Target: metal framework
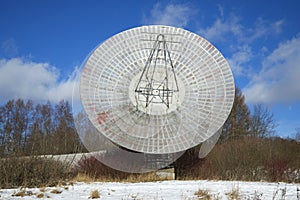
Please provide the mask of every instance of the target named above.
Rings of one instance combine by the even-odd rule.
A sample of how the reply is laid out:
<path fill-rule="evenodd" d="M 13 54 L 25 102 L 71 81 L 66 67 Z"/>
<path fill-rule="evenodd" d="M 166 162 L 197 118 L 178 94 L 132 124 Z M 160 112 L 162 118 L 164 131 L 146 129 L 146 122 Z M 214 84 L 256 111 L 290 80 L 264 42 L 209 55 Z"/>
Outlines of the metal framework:
<path fill-rule="evenodd" d="M 165 104 L 168 109 L 172 101 L 172 97 L 174 92 L 179 92 L 179 89 L 174 68 L 173 62 L 170 55 L 165 37 L 166 36 L 162 34 L 157 35 L 157 36 L 152 49 L 151 50 L 148 58 L 137 85 L 135 91 L 138 95 L 138 99 L 145 102 L 145 108 L 151 103 Z M 169 84 L 170 78 L 172 78 L 175 80 L 171 80 L 171 83 L 175 82 L 175 86 Z M 163 62 L 160 66 L 158 63 L 158 60 L 162 60 Z M 171 76 L 168 74 L 171 67 Z"/>

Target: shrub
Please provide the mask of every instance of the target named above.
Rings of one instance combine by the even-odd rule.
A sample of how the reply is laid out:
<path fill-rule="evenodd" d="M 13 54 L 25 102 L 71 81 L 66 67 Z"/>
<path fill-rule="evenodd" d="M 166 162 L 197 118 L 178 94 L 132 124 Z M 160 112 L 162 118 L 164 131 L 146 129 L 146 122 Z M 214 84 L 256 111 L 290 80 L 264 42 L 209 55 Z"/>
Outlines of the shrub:
<path fill-rule="evenodd" d="M 95 157 L 91 156 L 92 157 L 85 158 L 85 157 L 78 161 L 78 163 L 73 167 L 72 172 L 73 175 L 79 177 L 77 176 L 83 177 L 86 179 L 92 179 L 92 180 L 96 179 L 105 181 L 106 180 L 113 180 L 117 181 L 122 179 L 126 179 L 129 174 L 129 173 L 122 172 L 111 168 L 103 164 L 98 160 Z"/>
<path fill-rule="evenodd" d="M 189 160 L 190 157 L 193 161 L 193 164 L 189 166 L 184 165 L 182 161 L 176 168 L 178 178 L 183 179 L 208 179 L 231 180 L 258 181 L 274 181 L 299 182 L 300 180 L 297 175 L 300 164 L 300 157 L 294 152 L 300 152 L 300 144 L 294 141 L 277 138 L 267 138 L 245 137 L 241 137 L 224 142 L 216 145 L 211 153 L 205 159 L 194 161 L 199 151 L 195 151 L 196 156 L 187 154 L 182 156 L 187 158 L 181 158 L 178 160 Z"/>
<path fill-rule="evenodd" d="M 0 159 L 0 188 L 13 188 L 21 186 L 28 187 L 41 187 L 47 185 L 56 185 L 60 181 L 65 179 L 69 177 L 68 170 L 68 165 L 56 160 L 50 158 L 32 157 L 24 157 L 22 158 L 14 157 L 12 158 Z"/>
<path fill-rule="evenodd" d="M 96 157 L 91 156 L 93 157 L 83 158 L 80 160 L 78 162 L 72 169 L 72 174 L 74 178 L 74 181 L 88 182 L 99 181 L 113 181 L 136 182 L 159 181 L 165 180 L 168 180 L 168 177 L 161 177 L 156 174 L 156 172 L 140 173 L 142 174 L 136 173 L 129 173 L 116 170 L 109 167 L 105 165 L 95 158 Z"/>
<path fill-rule="evenodd" d="M 288 169 L 288 162 L 282 159 L 271 159 L 266 162 L 265 167 L 267 171 L 269 179 L 272 181 L 278 181 L 286 179 L 285 175 L 285 171 L 286 173 Z"/>

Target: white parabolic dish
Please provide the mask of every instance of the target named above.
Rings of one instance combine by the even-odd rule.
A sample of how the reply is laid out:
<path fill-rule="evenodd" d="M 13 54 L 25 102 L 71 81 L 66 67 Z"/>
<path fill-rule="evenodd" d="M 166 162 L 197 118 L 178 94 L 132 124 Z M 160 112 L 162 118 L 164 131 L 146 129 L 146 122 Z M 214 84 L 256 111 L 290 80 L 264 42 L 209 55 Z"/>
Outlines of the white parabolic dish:
<path fill-rule="evenodd" d="M 224 123 L 230 112 L 233 104 L 235 89 L 233 75 L 227 62 L 220 52 L 210 43 L 200 36 L 181 28 L 166 26 L 153 25 L 139 27 L 127 30 L 113 36 L 100 45 L 91 53 L 83 67 L 80 83 L 80 96 L 84 110 L 92 123 L 102 134 L 115 143 L 130 150 L 147 153 L 161 154 L 179 152 L 190 148 L 206 140 L 216 133 Z"/>

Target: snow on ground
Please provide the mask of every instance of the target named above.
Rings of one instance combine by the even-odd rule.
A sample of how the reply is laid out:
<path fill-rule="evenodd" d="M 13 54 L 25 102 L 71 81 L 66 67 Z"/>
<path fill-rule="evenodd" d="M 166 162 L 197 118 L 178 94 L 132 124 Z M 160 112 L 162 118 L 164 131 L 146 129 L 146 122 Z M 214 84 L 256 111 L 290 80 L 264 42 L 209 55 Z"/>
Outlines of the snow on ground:
<path fill-rule="evenodd" d="M 27 195 L 31 194 L 31 196 L 18 197 L 14 196 L 20 189 L 0 189 L 0 199 L 38 199 L 37 195 L 42 193 L 44 197 L 42 198 L 60 199 L 71 200 L 89 199 L 92 191 L 98 190 L 100 194 L 100 199 L 115 200 L 139 200 L 188 200 L 199 199 L 195 194 L 196 191 L 206 191 L 211 195 L 212 199 L 230 199 L 228 194 L 229 194 L 236 190 L 241 195 L 241 199 L 275 199 L 300 200 L 300 184 L 277 183 L 257 182 L 224 181 L 207 181 L 203 180 L 191 181 L 175 181 L 150 182 L 136 183 L 97 182 L 91 183 L 84 183 L 78 182 L 73 185 L 57 187 L 37 188 L 24 189 Z M 56 194 L 50 192 L 56 189 L 62 193 Z"/>

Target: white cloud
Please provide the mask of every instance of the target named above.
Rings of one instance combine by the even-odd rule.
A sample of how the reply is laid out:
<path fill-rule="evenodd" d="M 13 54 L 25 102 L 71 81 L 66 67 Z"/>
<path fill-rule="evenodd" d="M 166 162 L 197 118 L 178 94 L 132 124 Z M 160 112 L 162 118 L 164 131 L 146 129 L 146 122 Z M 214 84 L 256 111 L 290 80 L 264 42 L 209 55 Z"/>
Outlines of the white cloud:
<path fill-rule="evenodd" d="M 232 51 L 230 55 L 227 59 L 235 76 L 242 76 L 246 74 L 244 69 L 247 69 L 246 64 L 250 59 L 253 55 L 252 51 L 250 46 L 246 44 L 240 44 L 239 42 L 243 35 L 245 30 L 240 22 L 240 19 L 234 15 L 229 16 L 231 17 L 224 18 L 224 13 L 223 8 L 219 6 L 220 17 L 216 19 L 212 25 L 198 30 L 198 34 L 202 36 L 206 39 L 214 43 L 218 44 L 222 43 L 226 43 L 227 47 Z"/>
<path fill-rule="evenodd" d="M 202 36 L 207 39 L 215 42 L 218 41 L 223 41 L 230 35 L 231 37 L 234 36 L 236 37 L 242 34 L 242 30 L 243 28 L 240 22 L 240 19 L 236 16 L 233 15 L 225 19 L 222 18 L 224 17 L 217 18 L 211 26 L 204 28 L 199 28 L 198 33 Z"/>
<path fill-rule="evenodd" d="M 280 103 L 284 102 L 288 103 L 298 101 L 300 100 L 300 81 L 299 77 L 300 73 L 300 34 L 299 36 L 280 44 L 263 62 L 263 67 L 260 72 L 256 75 L 244 90 L 247 102 L 252 103 Z"/>
<path fill-rule="evenodd" d="M 257 18 L 256 22 L 254 24 L 254 28 L 250 28 L 245 31 L 245 33 L 241 39 L 246 42 L 250 43 L 258 39 L 272 35 L 276 35 L 281 33 L 284 22 L 284 20 L 279 20 L 272 22 L 266 20 L 262 18 Z"/>
<path fill-rule="evenodd" d="M 11 38 L 7 40 L 6 39 L 3 43 L 2 41 L 1 48 L 3 52 L 5 56 L 6 55 L 10 57 L 16 56 L 18 53 L 18 48 L 16 40 L 12 38 Z"/>
<path fill-rule="evenodd" d="M 245 67 L 245 64 L 250 62 L 252 57 L 253 57 L 252 49 L 248 46 L 250 45 L 245 45 L 240 47 L 239 47 L 237 51 L 235 52 L 227 59 L 231 67 L 233 72 L 236 76 L 240 76 L 245 75 L 245 69 L 247 69 L 247 67 Z"/>
<path fill-rule="evenodd" d="M 218 41 L 224 41 L 228 40 L 233 39 L 236 45 L 245 44 L 249 44 L 256 40 L 267 36 L 274 35 L 281 33 L 283 24 L 284 24 L 284 20 L 279 20 L 271 22 L 260 17 L 258 17 L 252 26 L 246 27 L 242 25 L 242 19 L 234 14 L 230 14 L 228 17 L 224 16 L 224 12 L 222 8 L 223 7 L 219 7 L 220 16 L 211 24 L 213 25 L 203 28 L 203 27 L 198 30 L 198 33 L 203 36 L 207 39 L 215 42 Z"/>
<path fill-rule="evenodd" d="M 30 61 L 20 58 L 14 58 L 9 60 L 3 59 L 0 60 L 0 89 L 1 95 L 0 100 L 2 101 L 19 98 L 28 99 L 39 101 L 49 100 L 53 102 L 57 102 L 63 99 L 67 100 L 71 100 L 72 96 L 72 92 L 74 81 L 74 76 L 70 76 L 67 80 L 59 80 L 59 74 L 56 68 L 52 66 L 47 63 L 38 63 Z"/>
<path fill-rule="evenodd" d="M 255 42 L 265 38 L 269 36 L 278 34 L 281 32 L 284 21 L 282 20 L 271 22 L 262 18 L 257 18 L 253 24 L 247 27 L 242 25 L 242 19 L 232 13 L 228 16 L 224 16 L 224 10 L 220 5 L 219 7 L 220 16 L 208 27 L 203 27 L 198 30 L 199 35 L 201 35 L 208 40 L 221 46 L 222 44 L 231 52 L 227 59 L 233 71 L 236 76 L 245 76 L 249 77 L 252 73 L 251 58 L 252 60 L 255 56 L 257 60 L 261 55 L 258 54 L 263 54 L 264 47 L 260 47 L 261 51 L 252 52 L 253 46 Z"/>
<path fill-rule="evenodd" d="M 150 12 L 150 16 L 145 16 L 143 22 L 147 24 L 148 24 L 169 25 L 179 27 L 185 27 L 188 23 L 195 12 L 191 7 L 186 4 L 169 4 L 164 7 L 160 3 L 156 3 Z"/>

